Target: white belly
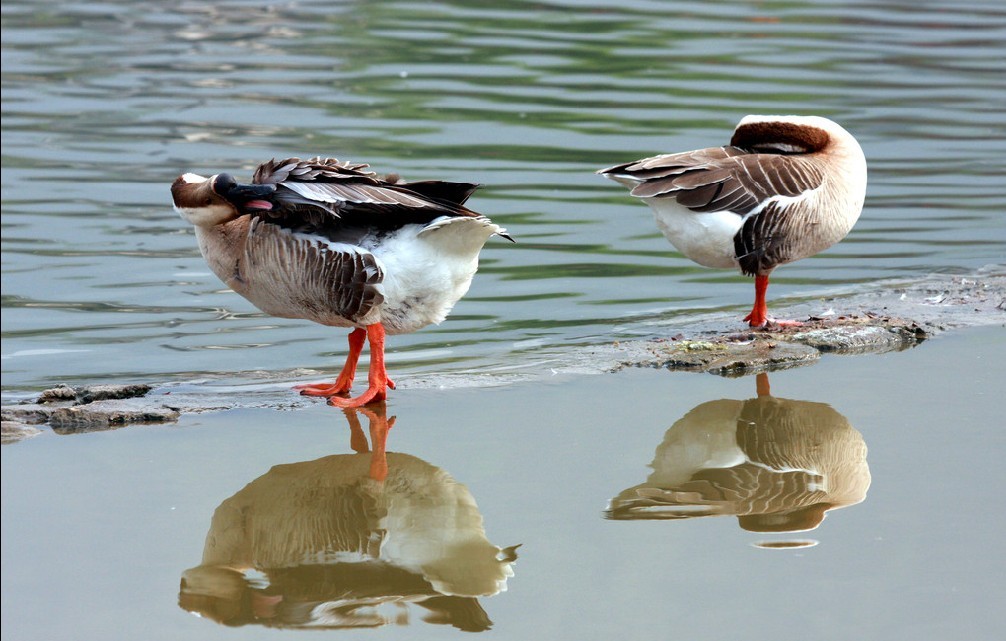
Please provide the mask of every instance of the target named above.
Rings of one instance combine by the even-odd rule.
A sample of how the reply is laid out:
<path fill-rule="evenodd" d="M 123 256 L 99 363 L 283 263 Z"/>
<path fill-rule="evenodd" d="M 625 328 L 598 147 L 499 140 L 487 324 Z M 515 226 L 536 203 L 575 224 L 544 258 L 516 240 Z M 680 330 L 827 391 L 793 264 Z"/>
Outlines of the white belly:
<path fill-rule="evenodd" d="M 416 225 L 407 226 L 373 246 L 362 245 L 373 253 L 383 268 L 385 275 L 383 285 L 384 302 L 375 312 L 389 334 L 409 333 L 428 325 L 442 322 L 458 300 L 466 294 L 478 267 L 479 250 L 492 232 L 489 228 L 476 231 L 477 241 L 458 246 L 447 242 L 454 233 L 473 234 L 474 228 L 466 223 L 454 230 L 447 227 L 420 235 L 423 227 Z"/>
<path fill-rule="evenodd" d="M 646 198 L 646 202 L 653 209 L 658 227 L 675 248 L 691 260 L 703 266 L 714 268 L 738 268 L 738 263 L 735 256 L 734 239 L 742 224 L 742 217 L 728 211 L 701 213 L 695 212 L 680 205 L 672 198 Z"/>

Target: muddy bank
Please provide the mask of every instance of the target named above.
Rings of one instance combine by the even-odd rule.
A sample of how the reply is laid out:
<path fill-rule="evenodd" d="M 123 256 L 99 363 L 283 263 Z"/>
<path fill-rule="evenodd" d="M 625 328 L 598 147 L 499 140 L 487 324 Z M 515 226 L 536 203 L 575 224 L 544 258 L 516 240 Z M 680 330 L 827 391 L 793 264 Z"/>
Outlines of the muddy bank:
<path fill-rule="evenodd" d="M 994 325 L 1006 326 L 1006 270 L 989 268 L 971 276 L 934 275 L 922 281 L 881 283 L 873 290 L 851 296 L 825 299 L 770 311 L 780 317 L 800 321 L 800 326 L 769 325 L 763 329 L 735 331 L 742 324 L 735 318 L 719 315 L 679 328 L 667 325 L 667 337 L 620 342 L 585 349 L 578 355 L 580 369 L 597 368 L 613 371 L 632 366 L 653 367 L 736 376 L 813 363 L 826 353 L 843 354 L 878 353 L 907 349 L 950 329 Z"/>
<path fill-rule="evenodd" d="M 651 367 L 734 376 L 813 363 L 827 353 L 854 354 L 905 350 L 950 329 L 993 325 L 1006 326 L 1006 267 L 995 267 L 967 276 L 934 275 L 921 281 L 879 283 L 874 289 L 848 296 L 822 299 L 788 307 L 773 307 L 770 311 L 780 317 L 802 321 L 798 327 L 771 326 L 756 330 L 746 330 L 738 318 L 725 314 L 710 315 L 684 323 L 653 327 L 653 337 L 531 355 L 529 366 L 504 372 L 458 372 L 435 376 L 398 377 L 400 388 L 424 388 L 504 385 L 555 374 L 600 374 L 628 367 Z M 233 389 L 209 385 L 159 386 L 146 384 L 59 386 L 46 390 L 30 402 L 2 406 L 2 443 L 13 443 L 41 433 L 44 427 L 60 435 L 112 429 L 138 423 L 171 423 L 184 413 L 219 411 L 240 407 L 291 409 L 324 401 L 297 396 L 289 390 L 291 377 L 302 378 L 305 372 L 261 373 L 262 382 Z"/>

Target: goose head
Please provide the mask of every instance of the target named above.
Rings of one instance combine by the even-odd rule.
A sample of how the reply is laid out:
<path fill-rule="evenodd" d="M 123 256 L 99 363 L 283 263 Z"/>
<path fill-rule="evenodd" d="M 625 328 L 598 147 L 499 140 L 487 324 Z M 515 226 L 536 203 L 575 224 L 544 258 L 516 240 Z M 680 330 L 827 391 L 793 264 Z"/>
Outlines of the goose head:
<path fill-rule="evenodd" d="M 186 220 L 197 227 L 208 228 L 233 220 L 243 214 L 243 209 L 251 207 L 258 210 L 267 210 L 272 208 L 271 202 L 262 199 L 275 191 L 275 185 L 240 184 L 228 173 L 219 173 L 208 178 L 192 173 L 185 173 L 177 178 L 172 185 L 171 190 L 175 210 Z"/>

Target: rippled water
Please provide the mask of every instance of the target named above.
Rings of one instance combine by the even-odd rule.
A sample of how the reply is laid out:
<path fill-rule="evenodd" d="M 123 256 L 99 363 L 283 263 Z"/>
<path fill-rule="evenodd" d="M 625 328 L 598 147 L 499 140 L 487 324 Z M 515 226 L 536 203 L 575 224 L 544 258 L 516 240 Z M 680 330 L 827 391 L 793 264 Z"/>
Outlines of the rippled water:
<path fill-rule="evenodd" d="M 866 212 L 848 239 L 822 255 L 778 270 L 769 293 L 773 300 L 850 292 L 880 279 L 940 271 L 968 271 L 1006 257 L 1003 182 L 1006 173 L 1005 80 L 1006 11 L 999 2 L 834 3 L 512 2 L 492 8 L 478 2 L 80 3 L 8 2 L 3 5 L 3 383 L 5 391 L 32 389 L 47 383 L 135 379 L 169 381 L 261 369 L 281 376 L 298 368 L 333 370 L 344 347 L 344 333 L 305 322 L 268 318 L 222 286 L 203 264 L 190 229 L 170 208 L 168 185 L 182 171 L 249 173 L 256 164 L 273 156 L 322 154 L 371 163 L 377 171 L 398 171 L 410 179 L 445 178 L 483 183 L 471 204 L 511 230 L 519 244 L 490 241 L 472 290 L 443 325 L 391 340 L 388 359 L 399 376 L 432 369 L 521 366 L 537 348 L 600 341 L 648 331 L 646 321 L 684 319 L 709 310 L 746 311 L 752 282 L 736 273 L 702 269 L 675 253 L 657 232 L 647 208 L 592 171 L 649 154 L 722 144 L 739 118 L 748 113 L 816 113 L 839 120 L 860 139 L 871 166 Z"/>

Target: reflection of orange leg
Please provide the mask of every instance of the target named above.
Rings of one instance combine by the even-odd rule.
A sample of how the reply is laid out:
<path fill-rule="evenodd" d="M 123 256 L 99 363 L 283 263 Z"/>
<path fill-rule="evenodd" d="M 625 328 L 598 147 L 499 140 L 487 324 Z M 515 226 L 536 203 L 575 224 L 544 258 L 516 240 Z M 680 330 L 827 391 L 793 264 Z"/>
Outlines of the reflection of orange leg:
<path fill-rule="evenodd" d="M 757 395 L 758 397 L 769 396 L 771 395 L 770 390 L 770 385 L 768 375 L 766 372 L 761 372 L 756 375 L 756 383 Z"/>
<path fill-rule="evenodd" d="M 366 333 L 370 346 L 371 357 L 368 378 L 369 385 L 367 391 L 357 397 L 347 399 L 335 396 L 330 396 L 328 401 L 330 405 L 341 407 L 361 407 L 369 403 L 386 400 L 388 388 L 394 389 L 394 383 L 387 376 L 384 359 L 384 351 L 385 331 L 383 325 L 379 323 L 375 323 L 366 327 Z"/>
<path fill-rule="evenodd" d="M 389 430 L 394 426 L 396 418 L 387 419 L 386 414 L 387 407 L 385 402 L 378 402 L 369 407 L 362 407 L 356 410 L 363 413 L 368 417 L 372 447 L 372 455 L 369 475 L 373 480 L 383 481 L 387 478 L 388 468 L 386 457 L 386 443 Z"/>
<path fill-rule="evenodd" d="M 344 408 L 343 412 L 349 424 L 351 433 L 350 436 L 350 445 L 353 450 L 358 453 L 366 453 L 370 450 L 366 435 L 363 433 L 360 421 L 356 409 Z"/>

